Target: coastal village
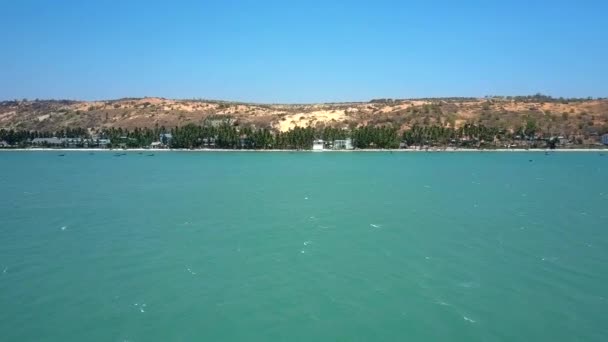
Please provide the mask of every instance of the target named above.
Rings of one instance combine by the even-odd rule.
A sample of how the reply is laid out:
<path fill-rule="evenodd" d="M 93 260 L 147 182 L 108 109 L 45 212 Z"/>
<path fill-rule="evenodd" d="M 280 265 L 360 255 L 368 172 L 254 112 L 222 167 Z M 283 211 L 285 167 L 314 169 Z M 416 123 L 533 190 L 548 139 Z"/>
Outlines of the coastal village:
<path fill-rule="evenodd" d="M 464 149 L 561 149 L 602 148 L 608 144 L 608 99 L 558 99 L 538 94 L 533 96 L 516 97 L 456 98 L 403 100 L 379 99 L 367 102 L 306 105 L 268 105 L 202 100 L 173 100 L 157 98 L 127 99 L 91 102 L 43 100 L 20 100 L 0 102 L 0 149 L 20 148 L 181 149 L 328 150 L 394 149 L 423 150 Z"/>

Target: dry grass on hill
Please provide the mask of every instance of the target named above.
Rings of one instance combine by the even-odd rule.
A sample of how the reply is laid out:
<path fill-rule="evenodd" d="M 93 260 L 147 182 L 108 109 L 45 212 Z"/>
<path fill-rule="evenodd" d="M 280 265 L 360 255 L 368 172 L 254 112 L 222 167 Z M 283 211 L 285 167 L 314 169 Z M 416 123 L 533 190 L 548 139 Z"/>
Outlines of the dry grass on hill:
<path fill-rule="evenodd" d="M 416 124 L 423 125 L 433 124 L 455 127 L 472 122 L 508 129 L 516 129 L 530 118 L 536 120 L 542 131 L 566 134 L 595 134 L 608 132 L 608 100 L 550 101 L 518 100 L 500 98 L 484 99 L 381 100 L 357 103 L 315 104 L 306 105 L 254 104 L 197 100 L 175 100 L 159 98 L 142 98 L 105 101 L 7 101 L 0 103 L 0 128 L 5 128 L 52 131 L 68 127 L 79 127 L 97 130 L 106 127 L 117 127 L 128 128 L 161 126 L 172 127 L 189 123 L 202 124 L 206 119 L 216 117 L 231 117 L 238 125 L 269 128 L 284 131 L 297 127 L 352 127 L 362 125 L 393 125 L 403 130 Z"/>

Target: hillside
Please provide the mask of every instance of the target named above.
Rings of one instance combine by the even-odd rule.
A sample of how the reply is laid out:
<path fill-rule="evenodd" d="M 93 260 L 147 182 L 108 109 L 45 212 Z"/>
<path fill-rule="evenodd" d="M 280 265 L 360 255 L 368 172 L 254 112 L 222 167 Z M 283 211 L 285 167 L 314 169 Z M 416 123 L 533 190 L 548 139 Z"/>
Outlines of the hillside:
<path fill-rule="evenodd" d="M 456 98 L 403 100 L 381 99 L 368 102 L 290 105 L 272 104 L 256 104 L 200 100 L 176 100 L 156 98 L 125 99 L 105 101 L 72 101 L 64 100 L 8 101 L 0 102 L 0 128 L 7 129 L 46 131 L 51 132 L 69 128 L 85 128 L 92 132 L 99 131 L 105 128 L 119 128 L 128 129 L 161 126 L 168 127 L 182 126 L 189 123 L 202 124 L 207 120 L 228 119 L 240 127 L 267 128 L 283 132 L 295 127 L 323 127 L 350 128 L 367 125 L 390 125 L 403 131 L 417 124 L 425 126 L 434 125 L 458 128 L 467 123 L 475 123 L 515 132 L 529 120 L 535 121 L 539 132 L 545 135 L 559 135 L 589 137 L 608 132 L 608 99 L 555 99 L 540 95 L 530 97 Z"/>

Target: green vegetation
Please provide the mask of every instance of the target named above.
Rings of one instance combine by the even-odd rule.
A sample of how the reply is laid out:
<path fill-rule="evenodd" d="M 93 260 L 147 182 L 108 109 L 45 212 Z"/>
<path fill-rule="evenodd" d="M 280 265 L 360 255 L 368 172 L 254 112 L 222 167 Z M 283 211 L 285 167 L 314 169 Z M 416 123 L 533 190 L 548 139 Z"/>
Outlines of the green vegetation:
<path fill-rule="evenodd" d="M 544 138 L 538 135 L 536 120 L 529 117 L 521 127 L 513 132 L 480 124 L 466 124 L 458 128 L 439 125 L 416 125 L 400 133 L 397 128 L 390 126 L 367 126 L 355 127 L 349 130 L 329 127 L 318 129 L 297 127 L 286 132 L 277 132 L 267 129 L 256 129 L 249 127 L 239 127 L 238 124 L 225 121 L 218 125 L 202 125 L 188 124 L 170 129 L 164 127 L 127 129 L 117 128 L 104 129 L 91 136 L 87 130 L 80 128 L 51 132 L 26 131 L 22 130 L 0 130 L 0 140 L 13 147 L 45 146 L 50 147 L 48 143 L 36 144 L 31 141 L 36 138 L 62 138 L 63 143 L 56 147 L 98 147 L 100 139 L 107 139 L 111 142 L 103 146 L 110 148 L 147 148 L 154 144 L 171 148 L 186 149 L 215 148 L 222 149 L 289 149 L 304 150 L 311 149 L 313 140 L 320 139 L 330 143 L 336 140 L 351 138 L 356 149 L 390 149 L 411 147 L 426 148 L 430 147 L 441 148 L 447 147 L 462 148 L 484 148 L 488 149 L 512 146 L 527 148 L 555 148 L 564 144 L 568 139 L 551 136 Z M 572 143 L 579 145 L 584 144 L 580 138 L 572 137 Z"/>

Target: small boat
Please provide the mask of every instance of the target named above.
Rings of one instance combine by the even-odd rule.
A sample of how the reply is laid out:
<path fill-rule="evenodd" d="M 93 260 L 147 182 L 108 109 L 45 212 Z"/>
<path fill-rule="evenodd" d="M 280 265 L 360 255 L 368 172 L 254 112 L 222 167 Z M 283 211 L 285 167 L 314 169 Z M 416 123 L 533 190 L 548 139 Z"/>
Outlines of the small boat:
<path fill-rule="evenodd" d="M 62 157 L 66 156 L 64 155 L 66 154 L 60 154 L 57 156 Z"/>
<path fill-rule="evenodd" d="M 154 156 L 154 154 L 149 154 L 146 156 L 151 157 L 149 156 Z"/>

